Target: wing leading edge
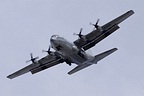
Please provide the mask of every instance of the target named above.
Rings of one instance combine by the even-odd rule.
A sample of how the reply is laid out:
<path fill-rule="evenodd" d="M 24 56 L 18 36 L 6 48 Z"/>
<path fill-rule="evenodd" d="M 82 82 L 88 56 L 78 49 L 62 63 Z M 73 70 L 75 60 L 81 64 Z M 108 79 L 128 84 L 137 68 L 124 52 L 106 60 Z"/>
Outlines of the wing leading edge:
<path fill-rule="evenodd" d="M 135 13 L 133 12 L 135 11 L 131 10 L 127 12 L 113 20 L 109 22 L 102 26 L 101 27 L 103 31 L 98 30 L 98 29 L 91 32 L 86 35 L 83 36 L 85 37 L 76 40 L 75 42 L 74 40 L 74 44 L 79 48 L 83 48 L 84 50 L 88 50 L 90 48 L 94 46 L 102 40 L 114 32 L 119 29 L 118 23 L 119 24 L 123 21 L 129 17 L 133 14 Z"/>

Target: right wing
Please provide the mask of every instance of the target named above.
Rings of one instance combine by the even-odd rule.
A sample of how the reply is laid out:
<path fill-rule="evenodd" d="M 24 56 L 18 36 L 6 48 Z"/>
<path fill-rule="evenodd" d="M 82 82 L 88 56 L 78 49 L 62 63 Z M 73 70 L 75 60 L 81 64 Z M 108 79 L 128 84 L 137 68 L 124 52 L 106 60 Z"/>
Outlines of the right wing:
<path fill-rule="evenodd" d="M 28 72 L 32 72 L 30 73 L 34 74 L 41 71 L 53 66 L 54 66 L 64 61 L 62 59 L 61 57 L 57 57 L 53 55 L 47 55 L 47 56 L 37 61 L 39 62 L 32 64 L 31 64 L 27 66 L 24 68 L 23 68 L 20 70 L 16 72 L 15 72 L 12 74 L 8 76 L 7 77 L 7 78 L 12 79 L 19 76 L 24 74 Z"/>
<path fill-rule="evenodd" d="M 101 30 L 98 30 L 98 29 L 91 32 L 86 35 L 85 35 L 81 38 L 76 40 L 75 42 L 74 40 L 74 44 L 79 48 L 84 48 L 82 49 L 87 50 L 94 46 L 99 42 L 114 32 L 118 29 L 119 29 L 118 23 L 119 24 L 123 21 L 129 17 L 133 14 L 135 13 L 133 12 L 135 11 L 131 10 L 118 17 L 109 22 L 99 28 L 101 28 Z"/>

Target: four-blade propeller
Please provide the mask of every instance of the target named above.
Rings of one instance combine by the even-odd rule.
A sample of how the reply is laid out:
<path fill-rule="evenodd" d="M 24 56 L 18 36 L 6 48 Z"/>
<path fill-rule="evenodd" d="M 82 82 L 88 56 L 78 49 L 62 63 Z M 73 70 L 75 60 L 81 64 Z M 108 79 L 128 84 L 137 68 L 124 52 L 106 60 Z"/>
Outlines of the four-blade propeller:
<path fill-rule="evenodd" d="M 34 59 L 32 52 L 30 55 L 31 59 L 25 62 L 27 63 L 31 61 L 33 63 L 37 63 L 35 62 L 36 60 L 37 59 L 40 57 L 35 57 Z"/>
<path fill-rule="evenodd" d="M 52 47 L 49 46 L 48 50 L 42 50 L 42 52 L 47 52 L 50 56 L 52 52 L 51 50 L 50 52 L 50 48 Z"/>
<path fill-rule="evenodd" d="M 94 29 L 92 30 L 99 29 L 100 26 L 98 24 L 100 20 L 101 19 L 97 19 L 96 23 L 94 24 L 90 22 L 90 25 L 94 26 Z M 82 38 L 83 34 L 82 36 L 82 30 L 84 29 L 81 28 L 79 33 L 77 34 L 78 33 L 73 33 L 73 35 L 76 35 L 80 37 L 78 38 Z"/>
<path fill-rule="evenodd" d="M 94 24 L 90 22 L 91 23 L 89 24 L 94 26 L 94 30 L 95 28 L 98 29 L 99 27 L 98 22 L 99 24 L 100 19 L 98 19 L 95 24 Z"/>
<path fill-rule="evenodd" d="M 83 34 L 82 36 L 82 30 L 84 29 L 81 28 L 79 33 L 77 34 L 78 33 L 73 33 L 73 35 L 76 35 L 80 37 L 78 38 L 82 38 Z"/>
<path fill-rule="evenodd" d="M 36 57 L 34 58 L 32 53 L 30 53 L 30 55 L 31 59 L 26 61 L 26 63 L 31 62 L 34 64 L 35 62 L 36 64 L 36 60 L 40 57 Z M 49 46 L 48 50 L 42 50 L 42 52 L 46 52 L 50 55 L 52 55 L 53 52 L 51 51 L 50 50 L 51 47 Z"/>

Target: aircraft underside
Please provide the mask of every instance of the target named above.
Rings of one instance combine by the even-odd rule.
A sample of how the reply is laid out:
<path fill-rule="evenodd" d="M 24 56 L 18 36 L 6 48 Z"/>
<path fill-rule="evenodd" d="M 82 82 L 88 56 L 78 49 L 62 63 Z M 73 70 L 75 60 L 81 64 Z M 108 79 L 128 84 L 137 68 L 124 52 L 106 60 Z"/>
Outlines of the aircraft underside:
<path fill-rule="evenodd" d="M 33 74 L 37 73 L 41 71 L 57 65 L 61 63 L 65 62 L 69 65 L 73 64 L 71 63 L 77 64 L 77 66 L 67 73 L 70 75 L 83 69 L 93 64 L 97 64 L 97 62 L 101 60 L 111 54 L 117 50 L 117 48 L 113 48 L 107 51 L 106 51 L 94 56 L 92 56 L 86 53 L 87 50 L 93 47 L 98 43 L 120 28 L 119 25 L 122 22 L 129 17 L 134 14 L 134 10 L 130 10 L 118 17 L 105 24 L 102 26 L 98 25 L 99 20 L 99 18 L 95 24 L 90 24 L 94 26 L 94 30 L 93 30 L 89 33 L 85 35 L 82 34 L 82 28 L 81 28 L 79 33 L 78 34 L 74 33 L 79 37 L 77 40 L 73 41 L 73 43 L 69 42 L 65 39 L 64 38 L 57 35 L 52 35 L 50 41 L 51 45 L 52 46 L 47 49 L 49 50 L 43 50 L 43 52 L 47 52 L 47 55 L 42 58 L 38 60 L 38 57 L 33 57 L 32 53 L 30 54 L 31 58 L 31 59 L 26 62 L 32 62 L 31 64 L 7 76 L 7 78 L 12 79 L 19 76 L 24 74 L 28 72 L 30 72 Z M 50 50 L 51 47 L 55 50 L 53 51 Z"/>

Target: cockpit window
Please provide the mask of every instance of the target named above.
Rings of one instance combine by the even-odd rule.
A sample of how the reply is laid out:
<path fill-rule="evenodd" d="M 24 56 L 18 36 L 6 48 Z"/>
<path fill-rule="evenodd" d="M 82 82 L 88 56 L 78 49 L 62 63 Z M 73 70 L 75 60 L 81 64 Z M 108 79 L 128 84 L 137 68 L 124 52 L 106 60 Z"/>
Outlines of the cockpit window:
<path fill-rule="evenodd" d="M 58 36 L 60 35 L 53 35 L 52 34 L 51 39 L 63 39 L 65 38 Z"/>
<path fill-rule="evenodd" d="M 53 35 L 52 34 L 51 39 L 55 39 L 60 36 L 57 35 Z"/>
<path fill-rule="evenodd" d="M 58 39 L 65 39 L 62 37 L 58 37 Z"/>
<path fill-rule="evenodd" d="M 52 35 L 52 37 L 58 37 L 58 35 Z"/>

